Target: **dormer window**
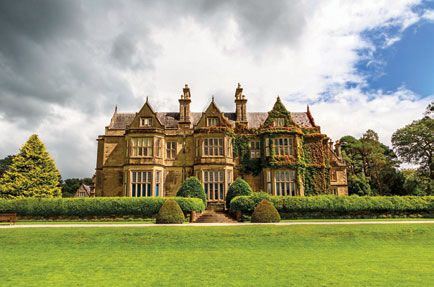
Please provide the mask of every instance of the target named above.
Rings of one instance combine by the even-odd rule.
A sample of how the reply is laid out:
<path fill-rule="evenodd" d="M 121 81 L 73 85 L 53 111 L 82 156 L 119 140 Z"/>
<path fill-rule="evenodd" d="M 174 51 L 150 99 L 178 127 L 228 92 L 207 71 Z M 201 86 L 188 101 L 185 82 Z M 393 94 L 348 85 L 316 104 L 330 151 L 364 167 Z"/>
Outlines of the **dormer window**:
<path fill-rule="evenodd" d="M 140 119 L 140 127 L 151 127 L 152 125 L 152 118 L 148 117 L 143 117 L 141 118 Z"/>
<path fill-rule="evenodd" d="M 207 120 L 207 126 L 209 127 L 214 126 L 218 126 L 219 124 L 219 118 L 215 117 L 208 117 Z"/>
<path fill-rule="evenodd" d="M 274 122 L 274 126 L 277 127 L 284 127 L 285 125 L 285 118 L 275 118 L 273 124 Z"/>

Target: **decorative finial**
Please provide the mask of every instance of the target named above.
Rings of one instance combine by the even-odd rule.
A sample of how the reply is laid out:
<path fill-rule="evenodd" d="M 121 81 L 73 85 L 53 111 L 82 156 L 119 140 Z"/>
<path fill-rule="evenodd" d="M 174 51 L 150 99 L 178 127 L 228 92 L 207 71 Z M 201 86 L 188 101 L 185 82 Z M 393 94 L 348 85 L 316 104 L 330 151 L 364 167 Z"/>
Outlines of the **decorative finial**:
<path fill-rule="evenodd" d="M 185 88 L 188 88 L 188 84 L 185 84 Z"/>
<path fill-rule="evenodd" d="M 118 108 L 116 104 L 115 107 L 114 113 L 116 114 L 117 112 L 117 108 Z"/>
<path fill-rule="evenodd" d="M 280 96 L 278 94 L 277 99 L 279 102 L 280 100 Z"/>
<path fill-rule="evenodd" d="M 241 84 L 239 82 L 238 84 L 238 88 L 241 88 Z"/>
<path fill-rule="evenodd" d="M 214 95 L 212 95 L 212 101 L 214 104 Z"/>
<path fill-rule="evenodd" d="M 148 103 L 148 95 L 146 98 L 146 103 Z"/>
<path fill-rule="evenodd" d="M 307 107 L 307 113 L 310 113 L 310 108 L 308 104 Z"/>

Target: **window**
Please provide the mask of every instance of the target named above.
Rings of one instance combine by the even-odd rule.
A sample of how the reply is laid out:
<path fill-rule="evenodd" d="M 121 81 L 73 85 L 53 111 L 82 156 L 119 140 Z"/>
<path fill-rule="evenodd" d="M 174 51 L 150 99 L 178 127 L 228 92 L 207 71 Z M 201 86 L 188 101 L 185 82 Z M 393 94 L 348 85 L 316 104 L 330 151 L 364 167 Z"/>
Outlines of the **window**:
<path fill-rule="evenodd" d="M 152 171 L 132 171 L 131 174 L 131 196 L 134 197 L 148 197 L 152 196 Z"/>
<path fill-rule="evenodd" d="M 293 155 L 293 138 L 275 138 L 274 140 L 273 138 L 273 143 L 274 151 L 275 155 Z"/>
<path fill-rule="evenodd" d="M 132 138 L 131 141 L 131 156 L 134 157 L 152 157 L 153 153 L 153 138 Z"/>
<path fill-rule="evenodd" d="M 168 141 L 170 142 L 166 142 L 166 158 L 169 159 L 175 159 L 176 155 L 177 143 L 174 141 Z"/>
<path fill-rule="evenodd" d="M 233 181 L 233 171 L 231 170 L 227 170 L 227 186 L 229 187 L 230 185 Z"/>
<path fill-rule="evenodd" d="M 338 192 L 338 188 L 336 187 L 331 187 L 331 193 L 334 195 L 339 195 Z"/>
<path fill-rule="evenodd" d="M 156 156 L 161 158 L 162 156 L 162 147 L 161 149 L 162 139 L 160 138 L 156 138 Z"/>
<path fill-rule="evenodd" d="M 293 170 L 276 170 L 275 173 L 275 194 L 278 196 L 294 196 L 295 194 L 296 189 L 295 178 L 295 171 Z"/>
<path fill-rule="evenodd" d="M 266 185 L 266 190 L 268 193 L 272 193 L 272 188 L 271 175 L 271 171 L 266 171 L 266 181 L 267 187 Z"/>
<path fill-rule="evenodd" d="M 275 118 L 273 122 L 275 127 L 284 127 L 285 125 L 285 118 Z"/>
<path fill-rule="evenodd" d="M 152 125 L 152 118 L 148 117 L 144 117 L 140 118 L 140 126 L 143 127 L 151 127 Z"/>
<path fill-rule="evenodd" d="M 332 182 L 336 182 L 337 180 L 337 171 L 335 170 L 330 170 L 330 179 Z"/>
<path fill-rule="evenodd" d="M 208 200 L 213 201 L 223 200 L 224 198 L 224 191 L 225 193 L 224 184 L 224 172 L 225 171 L 222 170 L 218 171 L 203 171 L 203 180 L 205 192 Z"/>
<path fill-rule="evenodd" d="M 161 175 L 161 171 L 156 171 L 155 182 L 155 196 L 160 196 L 160 187 Z"/>
<path fill-rule="evenodd" d="M 214 157 L 223 156 L 223 138 L 205 138 L 203 142 L 203 155 L 206 156 Z"/>
<path fill-rule="evenodd" d="M 271 139 L 266 138 L 265 141 L 265 150 L 266 156 L 270 156 L 270 143 Z"/>
<path fill-rule="evenodd" d="M 261 142 L 256 140 L 254 141 L 250 141 L 250 158 L 260 158 L 261 154 Z"/>
<path fill-rule="evenodd" d="M 219 118 L 215 117 L 208 117 L 207 120 L 207 126 L 218 126 L 219 124 Z"/>

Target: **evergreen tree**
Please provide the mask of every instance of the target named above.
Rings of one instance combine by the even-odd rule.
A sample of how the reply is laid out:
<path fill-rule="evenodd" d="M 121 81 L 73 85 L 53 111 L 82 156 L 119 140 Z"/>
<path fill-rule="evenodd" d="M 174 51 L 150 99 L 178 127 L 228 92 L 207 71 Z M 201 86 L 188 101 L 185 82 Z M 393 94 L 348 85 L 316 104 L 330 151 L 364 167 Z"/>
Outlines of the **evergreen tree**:
<path fill-rule="evenodd" d="M 61 196 L 60 179 L 60 174 L 56 167 L 54 160 L 51 158 L 44 145 L 40 140 L 37 135 L 32 135 L 28 140 L 21 148 L 19 153 L 13 157 L 12 163 L 0 179 L 0 197 L 8 198 L 25 197 L 57 197 Z"/>

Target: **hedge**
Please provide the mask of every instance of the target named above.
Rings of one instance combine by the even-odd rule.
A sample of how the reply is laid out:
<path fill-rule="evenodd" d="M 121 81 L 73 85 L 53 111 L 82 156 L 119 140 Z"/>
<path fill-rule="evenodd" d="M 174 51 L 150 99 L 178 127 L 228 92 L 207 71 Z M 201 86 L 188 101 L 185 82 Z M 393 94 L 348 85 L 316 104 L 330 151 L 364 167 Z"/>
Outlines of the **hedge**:
<path fill-rule="evenodd" d="M 197 198 L 181 198 L 177 197 L 171 198 L 152 197 L 148 198 L 104 197 L 96 198 L 42 198 L 0 199 L 0 213 L 15 212 L 18 216 L 23 217 L 54 218 L 60 217 L 61 218 L 76 217 L 80 218 L 97 217 L 133 217 L 148 218 L 155 217 L 165 200 L 170 199 L 174 199 L 179 205 L 184 213 L 188 213 L 192 211 L 200 212 L 206 209 L 202 200 Z"/>
<path fill-rule="evenodd" d="M 328 196 L 285 197 L 273 196 L 269 196 L 268 200 L 272 202 L 278 211 L 282 218 L 316 218 L 351 217 L 364 217 L 399 216 L 418 215 L 428 217 L 434 217 L 434 196 L 365 196 L 361 197 L 357 196 Z M 263 196 L 254 195 L 252 196 L 240 196 L 233 199 L 230 205 L 230 211 L 233 213 L 240 212 L 245 215 L 251 215 L 255 207 L 263 198 Z"/>

